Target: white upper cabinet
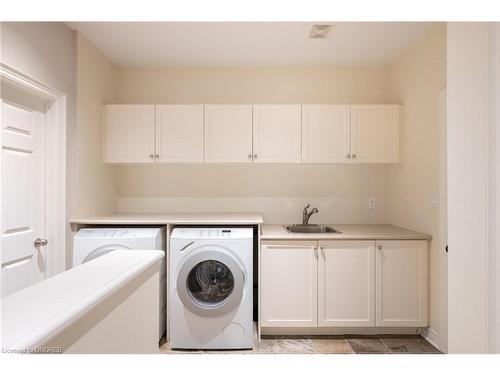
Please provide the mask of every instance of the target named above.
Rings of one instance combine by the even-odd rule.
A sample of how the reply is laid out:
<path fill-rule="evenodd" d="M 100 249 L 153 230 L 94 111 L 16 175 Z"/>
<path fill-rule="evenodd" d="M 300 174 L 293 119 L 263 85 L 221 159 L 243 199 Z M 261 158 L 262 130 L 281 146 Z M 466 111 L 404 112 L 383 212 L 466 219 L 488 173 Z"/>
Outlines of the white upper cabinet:
<path fill-rule="evenodd" d="M 258 162 L 281 163 L 299 163 L 301 159 L 301 105 L 253 105 L 253 161 Z"/>
<path fill-rule="evenodd" d="M 204 158 L 203 148 L 204 140 L 203 136 L 204 132 L 204 120 L 203 105 L 156 105 L 156 162 L 203 162 Z"/>
<path fill-rule="evenodd" d="M 308 327 L 317 325 L 317 241 L 274 241 L 261 244 L 261 286 L 260 290 L 261 296 L 261 326 L 266 327 Z"/>
<path fill-rule="evenodd" d="M 149 163 L 154 162 L 155 156 L 155 105 L 106 105 L 103 112 L 104 122 L 104 143 L 103 158 L 105 162 L 128 163 Z"/>
<path fill-rule="evenodd" d="M 428 322 L 428 241 L 388 241 L 376 241 L 376 326 L 397 326 L 426 327 Z"/>
<path fill-rule="evenodd" d="M 373 241 L 320 241 L 319 245 L 320 253 L 318 264 L 318 326 L 331 326 L 335 327 L 348 326 L 362 327 L 375 325 L 375 245 Z"/>
<path fill-rule="evenodd" d="M 400 115 L 400 105 L 351 105 L 351 161 L 357 163 L 395 163 L 399 161 L 399 137 Z"/>
<path fill-rule="evenodd" d="M 393 163 L 399 162 L 399 105 L 204 105 L 104 105 L 104 161 L 110 163 L 147 163 L 151 162 L 176 163 L 190 162 L 237 163 Z"/>
<path fill-rule="evenodd" d="M 252 162 L 252 105 L 205 105 L 205 162 L 236 163 Z"/>
<path fill-rule="evenodd" d="M 350 161 L 350 105 L 302 105 L 302 163 L 344 163 Z"/>

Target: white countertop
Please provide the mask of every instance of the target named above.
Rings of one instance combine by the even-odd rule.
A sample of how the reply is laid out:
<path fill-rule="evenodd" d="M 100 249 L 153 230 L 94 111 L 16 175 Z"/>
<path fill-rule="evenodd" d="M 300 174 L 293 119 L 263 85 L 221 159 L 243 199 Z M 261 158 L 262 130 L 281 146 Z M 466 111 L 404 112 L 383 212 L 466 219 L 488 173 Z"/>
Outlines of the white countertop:
<path fill-rule="evenodd" d="M 83 315 L 101 301 L 158 261 L 164 256 L 164 252 L 159 250 L 128 250 L 126 251 L 115 251 L 107 254 L 57 275 L 6 297 L 1 300 L 2 316 L 2 349 L 27 349 L 42 345 Z"/>
<path fill-rule="evenodd" d="M 164 214 L 119 214 L 80 218 L 69 220 L 73 224 L 104 225 L 164 225 L 168 224 L 203 225 L 239 225 L 260 224 L 264 223 L 261 214 L 251 213 L 166 213 Z"/>
<path fill-rule="evenodd" d="M 308 234 L 286 232 L 285 225 L 262 225 L 261 240 L 314 240 L 321 239 L 325 240 L 332 239 L 357 240 L 369 239 L 372 240 L 429 240 L 433 238 L 430 235 L 387 224 L 329 224 L 327 225 L 334 228 L 343 233 L 314 233 Z"/>

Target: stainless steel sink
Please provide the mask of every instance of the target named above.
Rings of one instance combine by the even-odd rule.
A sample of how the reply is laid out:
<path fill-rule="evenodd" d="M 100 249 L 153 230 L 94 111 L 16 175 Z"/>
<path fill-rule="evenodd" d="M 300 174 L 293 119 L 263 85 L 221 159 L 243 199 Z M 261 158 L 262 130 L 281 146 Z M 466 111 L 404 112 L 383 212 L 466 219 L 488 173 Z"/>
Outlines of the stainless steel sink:
<path fill-rule="evenodd" d="M 294 225 L 285 226 L 285 229 L 290 233 L 343 233 L 333 228 L 325 225 L 311 224 L 292 224 Z"/>

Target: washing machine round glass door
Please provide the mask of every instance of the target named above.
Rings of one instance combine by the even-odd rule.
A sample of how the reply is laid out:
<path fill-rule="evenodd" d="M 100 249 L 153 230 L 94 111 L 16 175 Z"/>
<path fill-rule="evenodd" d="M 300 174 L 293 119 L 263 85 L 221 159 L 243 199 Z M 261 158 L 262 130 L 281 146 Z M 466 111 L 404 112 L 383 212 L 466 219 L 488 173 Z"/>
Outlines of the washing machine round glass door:
<path fill-rule="evenodd" d="M 243 294 L 245 279 L 245 272 L 239 261 L 229 249 L 216 246 L 206 246 L 190 252 L 180 268 L 177 280 L 177 292 L 184 306 L 195 314 L 205 316 L 218 316 L 226 314 L 232 311 L 240 304 Z"/>

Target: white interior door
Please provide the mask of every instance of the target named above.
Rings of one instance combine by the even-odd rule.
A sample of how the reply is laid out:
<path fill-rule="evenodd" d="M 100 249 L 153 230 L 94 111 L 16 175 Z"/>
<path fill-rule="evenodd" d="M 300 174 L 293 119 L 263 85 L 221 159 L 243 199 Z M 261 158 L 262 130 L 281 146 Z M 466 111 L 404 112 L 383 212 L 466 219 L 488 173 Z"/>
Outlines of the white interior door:
<path fill-rule="evenodd" d="M 494 42 L 500 39 L 500 32 L 494 33 L 495 23 L 452 22 L 447 24 L 447 125 L 446 130 L 447 146 L 447 219 L 449 252 L 448 257 L 448 352 L 452 354 L 481 354 L 495 351 L 492 339 L 496 329 L 491 319 L 500 306 L 496 300 L 500 293 L 492 288 L 492 280 L 500 274 L 491 274 L 493 261 L 497 254 L 493 251 L 499 248 L 498 215 L 499 211 L 498 178 L 494 169 L 499 166 L 500 132 L 496 117 L 500 114 L 499 88 L 500 80 L 494 76 L 500 75 L 500 57 Z"/>
<path fill-rule="evenodd" d="M 45 246 L 35 246 L 36 238 L 45 239 L 45 222 L 44 218 L 45 204 L 45 152 L 44 148 L 45 114 L 28 110 L 2 102 L 1 107 L 1 242 L 2 251 L 1 260 L 2 297 L 29 286 L 45 278 L 46 262 Z"/>

